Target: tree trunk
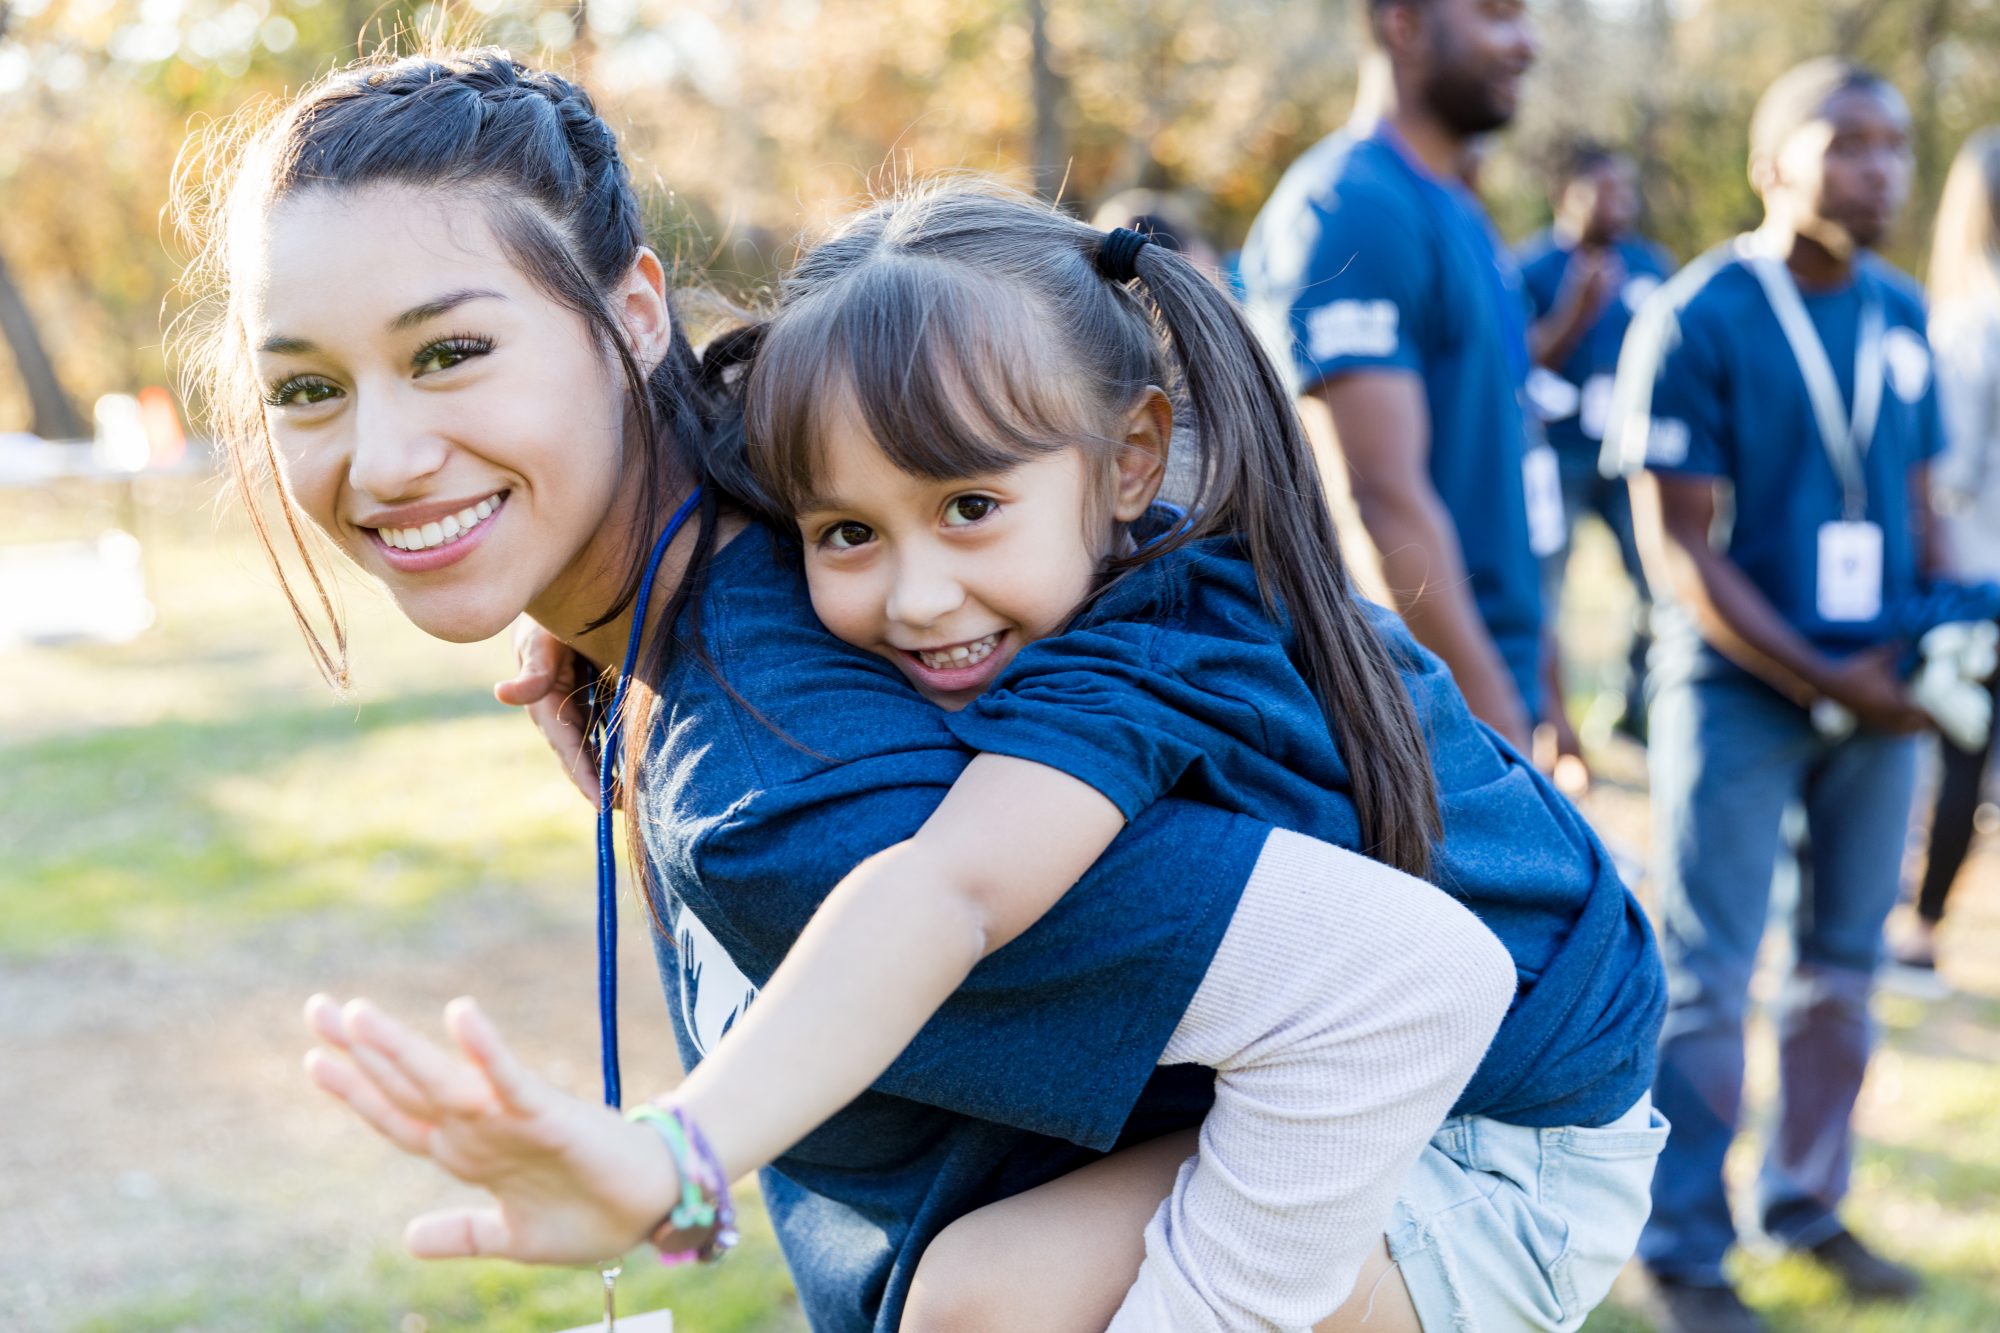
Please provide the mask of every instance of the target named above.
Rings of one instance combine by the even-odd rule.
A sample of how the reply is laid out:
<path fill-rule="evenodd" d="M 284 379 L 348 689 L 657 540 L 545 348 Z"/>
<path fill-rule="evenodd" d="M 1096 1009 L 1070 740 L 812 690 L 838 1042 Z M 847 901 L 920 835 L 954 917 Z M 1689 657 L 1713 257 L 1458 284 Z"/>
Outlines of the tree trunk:
<path fill-rule="evenodd" d="M 4 259 L 0 257 L 0 334 L 9 346 L 27 391 L 31 409 L 30 431 L 48 440 L 83 439 L 91 433 L 60 383 L 40 337 L 33 318 L 10 275 Z"/>
<path fill-rule="evenodd" d="M 1031 83 L 1031 162 L 1037 187 L 1050 194 L 1060 191 L 1068 166 L 1061 122 L 1061 83 L 1051 65 L 1051 50 L 1047 32 L 1047 0 L 1025 0 L 1030 29 Z"/>

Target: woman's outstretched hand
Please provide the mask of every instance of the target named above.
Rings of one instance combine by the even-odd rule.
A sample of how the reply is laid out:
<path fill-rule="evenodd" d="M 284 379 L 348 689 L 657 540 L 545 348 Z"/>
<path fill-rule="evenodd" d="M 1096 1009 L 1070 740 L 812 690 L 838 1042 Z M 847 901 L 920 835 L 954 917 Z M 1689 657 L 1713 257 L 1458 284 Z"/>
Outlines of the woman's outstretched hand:
<path fill-rule="evenodd" d="M 679 1181 L 671 1157 L 654 1130 L 551 1086 L 520 1064 L 473 1001 L 461 997 L 445 1008 L 445 1022 L 457 1051 L 446 1050 L 362 999 L 341 1006 L 326 995 L 315 995 L 306 1003 L 306 1023 L 321 1044 L 304 1061 L 310 1078 L 402 1150 L 429 1158 L 455 1177 L 490 1191 L 495 1206 L 446 1210 L 418 1217 L 406 1227 L 405 1244 L 420 1259 L 486 1256 L 549 1264 L 593 1264 L 618 1256 L 645 1238 L 675 1201 Z"/>
<path fill-rule="evenodd" d="M 512 630 L 518 670 L 513 677 L 495 684 L 495 698 L 507 705 L 524 707 L 556 754 L 566 773 L 594 808 L 599 802 L 597 755 L 588 738 L 583 693 L 597 673 L 595 667 L 530 618 L 522 616 Z"/>

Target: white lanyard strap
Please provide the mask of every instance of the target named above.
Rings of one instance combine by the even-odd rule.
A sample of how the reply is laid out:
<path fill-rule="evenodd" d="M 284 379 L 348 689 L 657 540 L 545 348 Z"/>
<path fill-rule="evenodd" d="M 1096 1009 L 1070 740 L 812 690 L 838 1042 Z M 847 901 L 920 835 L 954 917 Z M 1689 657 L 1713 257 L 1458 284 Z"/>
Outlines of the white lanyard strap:
<path fill-rule="evenodd" d="M 1884 318 L 1880 301 L 1864 297 L 1857 337 L 1853 413 L 1849 418 L 1825 346 L 1809 317 L 1791 273 L 1781 261 L 1748 243 L 1739 246 L 1747 266 L 1760 282 L 1804 380 L 1823 445 L 1843 488 L 1844 519 L 1853 522 L 1865 519 L 1867 494 L 1863 460 L 1875 434 L 1884 388 Z"/>

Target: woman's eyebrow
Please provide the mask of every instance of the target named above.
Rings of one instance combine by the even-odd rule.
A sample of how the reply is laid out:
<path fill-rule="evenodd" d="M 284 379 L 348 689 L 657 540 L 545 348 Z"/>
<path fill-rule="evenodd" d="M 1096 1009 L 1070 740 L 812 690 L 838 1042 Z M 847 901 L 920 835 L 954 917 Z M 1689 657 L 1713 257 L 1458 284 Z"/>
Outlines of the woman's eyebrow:
<path fill-rule="evenodd" d="M 503 293 L 489 289 L 461 289 L 409 308 L 393 318 L 386 327 L 393 332 L 403 331 L 422 324 L 467 303 L 480 299 L 508 300 Z M 282 335 L 272 335 L 258 344 L 258 352 L 280 355 L 303 355 L 318 351 L 317 346 L 308 340 Z"/>
<path fill-rule="evenodd" d="M 475 300 L 486 299 L 507 300 L 503 293 L 489 289 L 464 289 L 446 294 L 436 299 L 409 308 L 390 321 L 388 327 L 392 331 L 403 331 L 449 312 L 461 305 Z"/>

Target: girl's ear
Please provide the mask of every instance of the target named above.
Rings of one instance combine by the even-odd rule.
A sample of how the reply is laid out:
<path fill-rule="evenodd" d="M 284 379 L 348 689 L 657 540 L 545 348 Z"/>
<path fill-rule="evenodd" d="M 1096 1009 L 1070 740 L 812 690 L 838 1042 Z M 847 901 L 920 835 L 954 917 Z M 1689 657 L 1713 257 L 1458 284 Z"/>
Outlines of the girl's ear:
<path fill-rule="evenodd" d="M 635 360 L 649 375 L 665 356 L 672 337 L 672 317 L 667 303 L 665 271 L 654 251 L 641 246 L 621 285 L 612 294 L 612 306 L 623 328 Z"/>
<path fill-rule="evenodd" d="M 1167 396 L 1157 387 L 1149 387 L 1127 415 L 1122 447 L 1118 450 L 1113 515 L 1118 521 L 1130 523 L 1142 516 L 1156 497 L 1163 482 L 1173 431 L 1173 411 Z"/>

